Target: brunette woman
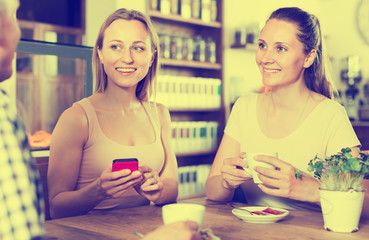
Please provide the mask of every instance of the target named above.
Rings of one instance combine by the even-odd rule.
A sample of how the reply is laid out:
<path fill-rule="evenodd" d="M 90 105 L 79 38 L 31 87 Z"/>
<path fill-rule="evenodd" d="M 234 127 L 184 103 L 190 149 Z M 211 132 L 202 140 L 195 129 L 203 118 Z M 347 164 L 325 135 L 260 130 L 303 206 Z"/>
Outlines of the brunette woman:
<path fill-rule="evenodd" d="M 360 144 L 343 107 L 333 99 L 335 90 L 326 68 L 326 58 L 319 21 L 315 16 L 297 8 L 281 8 L 272 13 L 261 32 L 258 42 L 259 46 L 256 55 L 256 61 L 262 76 L 262 82 L 270 90 L 260 94 L 249 94 L 239 99 L 234 106 L 225 129 L 224 135 L 206 183 L 206 194 L 209 199 L 220 201 L 230 201 L 234 194 L 235 189 L 240 186 L 250 204 L 280 207 L 292 209 L 307 208 L 319 208 L 319 190 L 320 183 L 307 172 L 308 162 L 317 155 L 323 157 L 338 153 L 343 147 L 350 147 L 355 155 L 359 152 Z M 255 168 L 263 184 L 254 184 L 251 175 L 239 167 L 248 168 L 247 163 L 244 159 L 247 153 L 256 153 L 259 152 L 278 152 L 278 158 L 263 155 L 259 155 L 254 159 L 275 165 L 276 170 L 259 167 Z M 297 173 L 302 172 L 300 177 Z"/>

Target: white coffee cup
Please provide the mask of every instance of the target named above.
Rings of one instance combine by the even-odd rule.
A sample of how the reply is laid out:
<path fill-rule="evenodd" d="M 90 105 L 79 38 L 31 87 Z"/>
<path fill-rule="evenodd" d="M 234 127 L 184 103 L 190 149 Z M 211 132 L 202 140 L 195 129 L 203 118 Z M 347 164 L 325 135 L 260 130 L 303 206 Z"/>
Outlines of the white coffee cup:
<path fill-rule="evenodd" d="M 205 212 L 205 206 L 197 204 L 183 203 L 175 203 L 173 204 L 168 204 L 163 206 L 162 209 L 162 215 L 164 224 L 167 225 L 175 222 L 182 221 L 194 221 L 198 223 L 199 227 L 200 230 L 202 225 Z"/>
<path fill-rule="evenodd" d="M 248 163 L 249 168 L 243 168 L 251 175 L 252 175 L 254 183 L 258 184 L 263 182 L 259 179 L 258 174 L 254 169 L 257 165 L 258 166 L 270 169 L 275 169 L 275 166 L 271 165 L 271 164 L 255 160 L 254 157 L 258 155 L 263 155 L 272 156 L 278 158 L 278 153 L 276 152 L 262 152 L 258 153 L 247 153 L 246 155 L 246 159 Z"/>

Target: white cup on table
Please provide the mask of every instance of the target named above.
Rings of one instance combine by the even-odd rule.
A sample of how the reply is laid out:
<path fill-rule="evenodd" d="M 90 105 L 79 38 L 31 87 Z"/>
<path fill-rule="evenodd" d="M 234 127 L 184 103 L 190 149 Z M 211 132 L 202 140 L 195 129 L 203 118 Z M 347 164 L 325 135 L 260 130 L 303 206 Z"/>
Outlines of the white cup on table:
<path fill-rule="evenodd" d="M 202 225 L 205 213 L 205 206 L 197 204 L 183 203 L 175 203 L 173 204 L 168 204 L 163 206 L 162 209 L 162 215 L 164 224 L 167 225 L 175 222 L 182 221 L 193 221 L 197 222 L 199 226 L 199 230 L 200 230 Z"/>
<path fill-rule="evenodd" d="M 244 170 L 248 172 L 251 176 L 252 175 L 254 183 L 258 184 L 263 182 L 259 179 L 258 174 L 254 169 L 257 165 L 258 166 L 270 169 L 275 169 L 275 166 L 271 165 L 271 164 L 255 160 L 254 157 L 258 155 L 263 155 L 272 156 L 278 158 L 278 153 L 276 152 L 260 152 L 256 153 L 247 153 L 246 156 L 246 160 L 248 163 L 249 168 L 244 168 Z"/>

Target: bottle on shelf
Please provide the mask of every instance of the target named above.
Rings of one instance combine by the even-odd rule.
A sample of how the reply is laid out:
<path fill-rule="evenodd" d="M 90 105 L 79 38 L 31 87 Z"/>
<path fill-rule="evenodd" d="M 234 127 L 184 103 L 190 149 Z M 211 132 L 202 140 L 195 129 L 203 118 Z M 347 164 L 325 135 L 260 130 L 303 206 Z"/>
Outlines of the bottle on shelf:
<path fill-rule="evenodd" d="M 193 59 L 193 53 L 194 49 L 193 44 L 193 39 L 189 37 L 185 36 L 182 40 L 182 56 L 183 60 L 192 61 Z"/>
<path fill-rule="evenodd" d="M 162 33 L 164 34 L 159 34 L 160 50 L 160 54 L 161 58 L 165 58 L 166 59 L 170 58 L 171 54 L 171 50 L 170 48 L 171 42 L 171 38 L 168 34 Z"/>
<path fill-rule="evenodd" d="M 217 139 L 218 131 L 218 122 L 212 121 L 173 121 L 172 124 L 172 138 L 173 148 L 176 154 L 186 154 L 190 153 L 195 154 L 199 152 L 211 152 L 216 150 Z"/>
<path fill-rule="evenodd" d="M 170 49 L 170 54 L 172 59 L 178 60 L 182 60 L 182 49 L 183 47 L 182 42 L 182 38 L 178 36 L 171 36 Z"/>
<path fill-rule="evenodd" d="M 210 7 L 210 20 L 214 22 L 215 21 L 217 21 L 218 14 L 217 1 L 218 0 L 211 0 Z"/>
<path fill-rule="evenodd" d="M 211 20 L 211 0 L 202 0 L 201 3 L 202 3 L 201 6 L 201 20 L 205 22 L 210 22 Z"/>
<path fill-rule="evenodd" d="M 205 61 L 208 62 L 212 63 L 216 63 L 216 45 L 215 41 L 211 38 L 210 37 L 206 39 L 205 56 Z"/>
<path fill-rule="evenodd" d="M 171 7 L 170 10 L 171 8 L 171 13 L 174 14 L 178 14 L 179 12 L 179 0 L 170 0 Z"/>
<path fill-rule="evenodd" d="M 163 14 L 170 14 L 171 12 L 171 0 L 161 0 L 160 3 L 160 12 Z"/>
<path fill-rule="evenodd" d="M 158 10 L 159 8 L 159 0 L 150 0 L 150 9 L 154 10 Z"/>
<path fill-rule="evenodd" d="M 183 18 L 187 18 L 187 19 L 191 18 L 191 0 L 181 0 L 181 15 Z"/>
<path fill-rule="evenodd" d="M 192 18 L 199 19 L 200 19 L 201 15 L 201 0 L 192 0 Z"/>
<path fill-rule="evenodd" d="M 204 40 L 200 35 L 196 36 L 194 43 L 194 60 L 196 61 L 205 62 L 205 44 L 206 44 Z"/>
<path fill-rule="evenodd" d="M 190 109 L 219 109 L 221 106 L 221 80 L 213 78 L 187 77 L 181 76 L 159 75 L 157 83 L 157 92 L 156 101 L 163 104 L 171 109 L 181 108 Z"/>
<path fill-rule="evenodd" d="M 239 26 L 235 29 L 234 38 L 234 45 L 237 46 L 242 46 L 246 45 L 246 27 L 244 26 Z"/>
<path fill-rule="evenodd" d="M 184 166 L 178 168 L 178 181 L 179 179 L 178 188 L 178 198 L 183 198 L 190 197 L 196 195 L 205 195 L 205 187 L 206 179 L 209 173 L 211 168 L 211 164 L 200 164 L 202 165 Z"/>

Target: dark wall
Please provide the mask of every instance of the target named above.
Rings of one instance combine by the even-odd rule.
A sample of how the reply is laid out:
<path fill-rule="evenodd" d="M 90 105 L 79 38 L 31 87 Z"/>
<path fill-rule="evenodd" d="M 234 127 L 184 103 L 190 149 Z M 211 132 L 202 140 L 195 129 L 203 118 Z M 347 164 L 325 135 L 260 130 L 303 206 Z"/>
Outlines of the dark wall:
<path fill-rule="evenodd" d="M 82 13 L 83 9 L 84 0 L 20 0 L 20 6 L 18 10 L 17 15 L 18 19 L 46 23 L 51 24 L 71 27 L 82 28 L 84 24 L 83 25 L 83 20 L 84 14 Z"/>

